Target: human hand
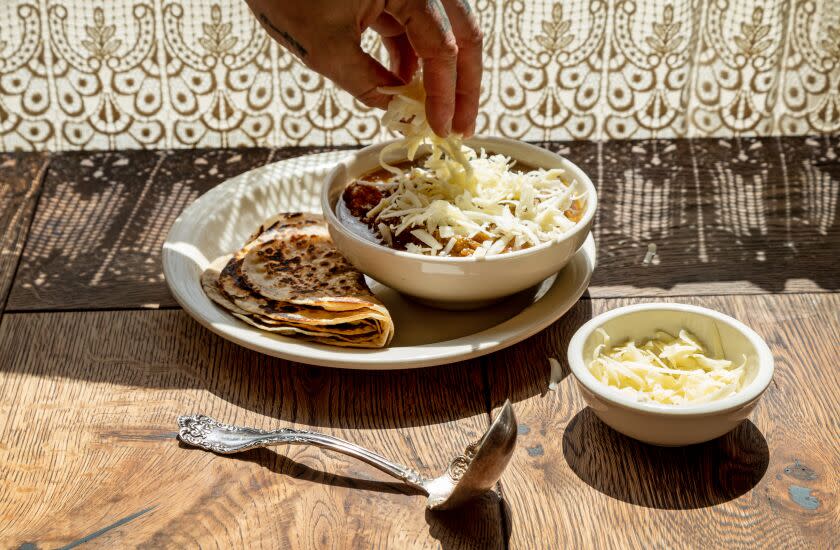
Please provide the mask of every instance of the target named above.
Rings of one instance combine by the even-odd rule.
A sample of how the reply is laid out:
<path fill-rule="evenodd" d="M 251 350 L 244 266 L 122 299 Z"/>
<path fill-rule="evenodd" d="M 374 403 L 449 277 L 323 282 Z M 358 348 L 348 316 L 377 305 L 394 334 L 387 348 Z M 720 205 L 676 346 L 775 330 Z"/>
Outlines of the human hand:
<path fill-rule="evenodd" d="M 424 85 L 426 93 L 426 116 L 432 129 L 440 136 L 446 136 L 452 131 L 469 136 L 473 134 L 477 112 L 482 70 L 482 34 L 466 0 L 246 0 L 260 23 L 274 39 L 300 58 L 308 67 L 324 75 L 368 106 L 386 108 L 390 97 L 377 92 L 377 87 L 398 85 L 409 81 L 422 61 Z M 390 71 L 363 51 L 360 44 L 362 31 L 370 27 L 380 34 L 389 54 Z"/>

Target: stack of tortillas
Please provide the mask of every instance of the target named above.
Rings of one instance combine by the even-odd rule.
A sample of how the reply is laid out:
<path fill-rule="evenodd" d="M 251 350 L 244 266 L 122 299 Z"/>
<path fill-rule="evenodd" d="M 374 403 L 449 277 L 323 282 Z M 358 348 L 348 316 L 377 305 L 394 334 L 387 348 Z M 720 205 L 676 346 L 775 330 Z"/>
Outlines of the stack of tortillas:
<path fill-rule="evenodd" d="M 279 215 L 263 223 L 240 250 L 231 255 L 222 256 L 211 263 L 201 276 L 202 286 L 209 297 L 241 320 L 264 330 L 288 336 L 300 337 L 320 343 L 349 347 L 379 348 L 389 344 L 394 332 L 393 322 L 387 310 L 366 285 L 363 274 L 356 270 L 334 246 L 323 218 L 315 214 L 292 213 Z"/>

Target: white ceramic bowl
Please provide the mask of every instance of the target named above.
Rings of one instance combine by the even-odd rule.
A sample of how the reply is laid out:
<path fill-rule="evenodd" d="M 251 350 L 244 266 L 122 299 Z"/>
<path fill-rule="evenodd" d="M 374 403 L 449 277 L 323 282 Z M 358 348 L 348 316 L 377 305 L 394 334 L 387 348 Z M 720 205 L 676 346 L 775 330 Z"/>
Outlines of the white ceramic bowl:
<path fill-rule="evenodd" d="M 706 308 L 684 304 L 662 303 L 649 303 L 618 308 L 595 317 L 581 327 L 571 339 L 568 349 L 569 364 L 585 400 L 599 418 L 614 429 L 630 437 L 652 444 L 664 446 L 680 446 L 704 442 L 720 436 L 733 429 L 748 416 L 771 381 L 774 369 L 773 357 L 766 343 L 756 332 L 734 318 Z M 658 329 L 675 334 L 682 328 L 694 334 L 713 352 L 718 351 L 711 347 L 719 341 L 723 357 L 740 363 L 743 354 L 747 359 L 747 382 L 742 391 L 723 399 L 700 405 L 680 406 L 640 403 L 603 384 L 592 375 L 587 367 L 594 348 L 604 342 L 601 334 L 595 330 L 602 327 L 614 343 L 633 339 L 638 343 L 653 336 Z"/>
<path fill-rule="evenodd" d="M 586 208 L 581 221 L 561 239 L 528 249 L 481 258 L 432 257 L 396 250 L 372 242 L 354 233 L 341 223 L 335 213 L 336 205 L 346 185 L 355 179 L 379 167 L 379 152 L 391 142 L 382 143 L 359 150 L 337 165 L 327 178 L 321 197 L 323 211 L 333 240 L 338 248 L 358 269 L 376 280 L 424 303 L 449 309 L 468 309 L 482 306 L 535 285 L 564 267 L 584 242 L 590 230 L 597 204 L 596 190 L 589 177 L 570 161 L 550 151 L 518 141 L 504 138 L 475 137 L 466 142 L 470 146 L 505 155 L 528 165 L 544 168 L 561 168 L 572 174 L 587 191 Z M 388 157 L 392 162 L 404 159 Z"/>

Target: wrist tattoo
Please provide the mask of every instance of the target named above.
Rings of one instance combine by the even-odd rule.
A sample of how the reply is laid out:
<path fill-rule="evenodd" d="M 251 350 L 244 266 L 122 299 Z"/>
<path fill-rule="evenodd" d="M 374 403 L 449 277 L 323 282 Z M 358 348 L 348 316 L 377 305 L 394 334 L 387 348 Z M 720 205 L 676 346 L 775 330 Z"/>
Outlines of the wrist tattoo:
<path fill-rule="evenodd" d="M 265 14 L 261 13 L 259 15 L 260 21 L 266 26 L 270 28 L 275 33 L 284 39 L 286 43 L 292 47 L 298 53 L 300 57 L 305 57 L 308 53 L 301 43 L 296 40 L 293 36 L 286 31 L 280 29 L 271 22 Z"/>

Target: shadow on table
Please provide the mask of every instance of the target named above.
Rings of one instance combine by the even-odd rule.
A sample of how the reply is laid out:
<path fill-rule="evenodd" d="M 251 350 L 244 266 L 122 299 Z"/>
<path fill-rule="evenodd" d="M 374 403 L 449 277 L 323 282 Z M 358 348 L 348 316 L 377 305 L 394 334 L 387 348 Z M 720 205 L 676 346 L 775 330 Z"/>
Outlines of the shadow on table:
<path fill-rule="evenodd" d="M 678 448 L 658 447 L 642 443 L 622 435 L 607 426 L 587 407 L 574 417 L 565 430 L 562 446 L 565 458 L 570 467 L 581 480 L 606 495 L 632 504 L 661 509 L 693 509 L 716 505 L 737 498 L 750 490 L 760 481 L 767 469 L 769 461 L 769 452 L 766 440 L 754 424 L 748 420 L 726 435 L 706 443 Z"/>
<path fill-rule="evenodd" d="M 484 496 L 454 510 L 442 511 L 425 510 L 425 517 L 431 535 L 440 542 L 442 548 L 462 547 L 466 539 L 473 541 L 481 547 L 486 547 L 486 543 L 499 541 L 503 532 L 499 519 L 499 509 L 505 514 L 504 524 L 510 525 L 510 509 L 495 492 L 489 492 Z M 310 467 L 269 449 L 261 448 L 237 454 L 232 458 L 252 462 L 264 467 L 276 474 L 284 475 L 308 482 L 356 490 L 392 494 L 411 495 L 424 502 L 427 496 L 421 491 L 397 481 L 381 481 L 351 477 L 324 472 Z M 182 443 L 182 448 L 190 448 Z"/>
<path fill-rule="evenodd" d="M 217 400 L 191 397 L 195 391 L 214 395 L 228 404 L 277 420 L 270 425 L 296 425 L 343 430 L 346 438 L 359 431 L 362 445 L 372 432 L 422 426 L 431 428 L 421 436 L 429 440 L 407 444 L 441 443 L 441 437 L 457 426 L 457 442 L 451 441 L 452 456 L 489 427 L 486 390 L 488 382 L 503 388 L 502 401 L 509 396 L 515 403 L 547 390 L 551 374 L 547 357 L 559 358 L 558 381 L 569 374 L 564 350 L 572 333 L 591 316 L 591 300 L 581 299 L 562 319 L 520 344 L 490 356 L 435 367 L 385 371 L 354 370 L 303 365 L 251 351 L 219 337 L 181 311 L 67 312 L 32 315 L 7 315 L 0 336 L 0 346 L 11 361 L 2 363 L 0 372 L 20 372 L 46 379 L 69 379 L 134 388 L 153 388 L 191 392 L 178 395 L 178 414 L 221 414 L 220 421 L 227 421 Z M 528 377 L 527 383 L 517 379 L 502 384 L 497 378 L 516 371 Z"/>
<path fill-rule="evenodd" d="M 393 494 L 416 495 L 425 495 L 419 490 L 398 481 L 379 481 L 346 476 L 325 472 L 303 464 L 273 450 L 265 448 L 260 448 L 236 454 L 230 458 L 252 462 L 261 466 L 274 473 L 289 476 L 300 480 L 332 486 L 364 491 L 370 491 Z M 187 445 L 179 443 L 182 448 L 193 448 Z"/>
<path fill-rule="evenodd" d="M 443 511 L 433 511 L 426 509 L 425 518 L 429 526 L 429 531 L 432 536 L 439 541 L 442 549 L 463 548 L 465 529 L 468 534 L 470 540 L 474 542 L 478 548 L 488 548 L 491 541 L 494 543 L 503 542 L 500 546 L 507 548 L 510 537 L 511 513 L 507 502 L 500 498 L 496 492 L 488 492 L 487 494 L 453 510 Z M 498 511 L 500 509 L 503 516 L 500 524 Z M 492 514 L 486 512 L 493 509 Z"/>
<path fill-rule="evenodd" d="M 484 417 L 478 424 L 481 428 L 465 433 L 464 445 L 478 437 L 489 425 L 487 414 L 487 375 L 490 371 L 490 384 L 494 383 L 494 372 L 499 373 L 525 364 L 524 374 L 535 378 L 524 385 L 520 379 L 509 384 L 505 396 L 516 402 L 547 391 L 551 382 L 559 383 L 570 374 L 566 358 L 566 348 L 571 337 L 580 326 L 592 317 L 592 305 L 587 293 L 559 320 L 537 334 L 506 350 L 476 359 L 426 368 L 383 371 L 339 369 L 298 364 L 253 352 L 230 343 L 206 330 L 191 318 L 184 320 L 194 337 L 207 342 L 208 356 L 206 365 L 194 361 L 179 366 L 189 370 L 194 384 L 235 405 L 284 422 L 294 422 L 315 428 L 326 427 L 350 430 L 390 429 L 433 425 L 445 430 L 447 424 L 474 417 Z M 558 358 L 559 369 L 552 373 L 547 357 Z"/>
<path fill-rule="evenodd" d="M 838 196 L 840 192 L 840 139 L 827 136 L 808 138 L 763 138 L 615 141 L 581 151 L 582 157 L 569 153 L 590 174 L 600 174 L 597 225 L 599 269 L 594 272 L 592 286 L 615 286 L 670 290 L 688 283 L 699 289 L 718 282 L 777 293 L 798 285 L 833 291 L 840 289 L 840 271 L 836 269 L 836 258 L 840 250 L 840 223 Z M 657 254 L 645 261 L 650 245 Z"/>
<path fill-rule="evenodd" d="M 464 423 L 475 427 L 463 431 L 463 439 L 451 448 L 452 457 L 474 438 L 478 437 L 488 425 L 481 364 L 474 360 L 427 368 L 384 371 L 355 370 L 304 365 L 264 355 L 236 345 L 208 331 L 185 313 L 180 311 L 172 327 L 180 333 L 191 349 L 201 349 L 200 356 L 177 361 L 174 365 L 183 376 L 155 376 L 162 385 L 205 390 L 231 404 L 277 420 L 276 426 L 296 424 L 314 429 L 325 428 L 345 430 L 343 437 L 352 438 L 355 432 L 368 433 L 372 430 L 392 430 L 420 426 L 438 427 L 438 431 L 430 435 L 433 439 L 461 420 L 476 418 L 474 422 Z M 109 377 L 132 378 L 129 372 L 122 376 L 111 373 Z M 118 383 L 138 383 L 118 379 Z"/>
<path fill-rule="evenodd" d="M 571 373 L 567 357 L 567 351 L 570 340 L 580 327 L 593 317 L 592 301 L 587 290 L 581 298 L 561 318 L 545 329 L 527 340 L 487 357 L 483 361 L 486 367 L 493 407 L 501 406 L 505 399 L 510 399 L 516 408 L 518 403 L 536 396 L 545 397 L 551 390 L 552 385 L 560 385 Z"/>

